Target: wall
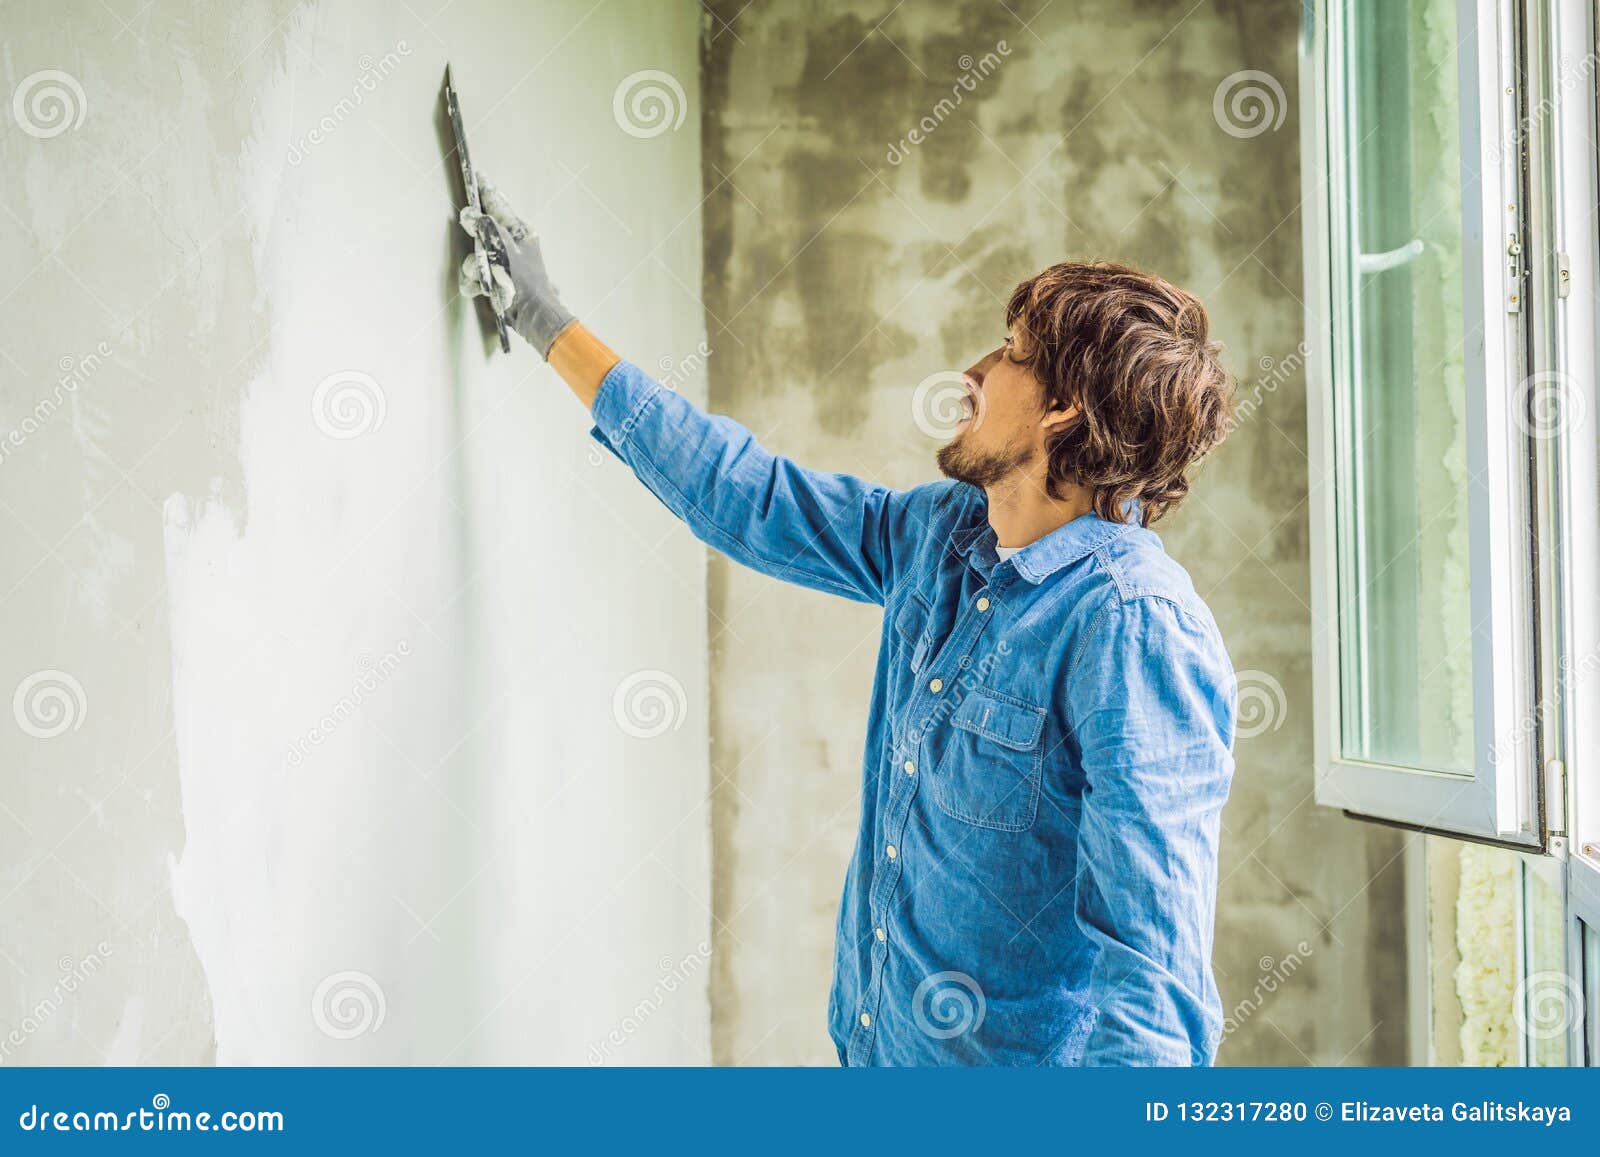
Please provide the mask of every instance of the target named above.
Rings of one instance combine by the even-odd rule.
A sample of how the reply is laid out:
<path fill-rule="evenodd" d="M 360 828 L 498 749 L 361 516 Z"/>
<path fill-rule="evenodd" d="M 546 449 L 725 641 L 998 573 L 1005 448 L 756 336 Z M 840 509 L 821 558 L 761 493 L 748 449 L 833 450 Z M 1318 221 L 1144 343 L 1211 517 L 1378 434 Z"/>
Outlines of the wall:
<path fill-rule="evenodd" d="M 704 616 L 705 555 L 615 463 L 590 452 L 582 414 L 531 356 L 493 357 L 452 287 L 459 253 L 435 106 L 443 62 L 454 61 L 478 158 L 538 222 L 568 302 L 631 357 L 704 399 L 702 340 L 712 349 L 711 401 L 802 461 L 909 485 L 933 476 L 933 448 L 910 408 L 915 384 L 996 341 L 1003 297 L 1018 278 L 1064 255 L 1120 257 L 1162 271 L 1206 296 L 1241 383 L 1242 424 L 1163 535 L 1206 592 L 1226 633 L 1249 703 L 1224 848 L 1217 960 L 1231 1023 L 1224 1062 L 1394 1062 L 1403 1059 L 1400 838 L 1312 805 L 1293 3 L 806 1 L 780 5 L 565 2 L 207 6 L 4 0 L 0 72 L 0 120 L 0 690 L 15 693 L 0 751 L 0 1063 L 272 1061 L 696 1061 L 710 1054 L 725 1062 L 832 1061 L 822 1025 L 838 890 L 851 842 L 876 614 L 712 563 Z M 1224 131 L 1214 113 L 1219 84 L 1242 69 L 1264 71 L 1284 89 L 1282 123 Z M 663 132 L 612 104 L 622 80 L 650 68 L 672 77 Z M 25 98 L 52 83 L 69 98 L 64 125 Z M 707 628 L 715 721 L 707 792 Z M 707 810 L 715 813 L 715 896 L 708 865 Z M 716 909 L 714 965 L 701 946 Z"/>
<path fill-rule="evenodd" d="M 1243 707 L 1234 792 L 1226 812 L 1215 962 L 1229 1020 L 1223 1063 L 1401 1063 L 1405 1057 L 1402 837 L 1315 807 L 1312 797 L 1310 643 L 1295 46 L 1298 3 L 1229 2 L 952 3 L 824 0 L 776 5 L 709 4 L 705 52 L 706 311 L 714 359 L 710 402 L 756 429 L 771 447 L 819 468 L 851 471 L 904 487 L 934 477 L 934 441 L 919 430 L 913 392 L 933 372 L 964 367 L 1003 335 L 1003 300 L 1018 279 L 1067 256 L 1119 258 L 1161 272 L 1203 296 L 1240 382 L 1240 428 L 1208 464 L 1188 506 L 1160 528 L 1170 551 L 1190 569 L 1221 623 L 1240 677 Z M 715 1054 L 723 1062 L 831 1062 L 824 1022 L 836 904 L 857 818 L 861 743 L 879 620 L 876 611 L 772 583 L 713 558 L 710 570 L 716 873 Z"/>
<path fill-rule="evenodd" d="M 640 0 L 527 6 L 481 0 L 232 5 L 5 2 L 0 162 L 0 689 L 17 697 L 0 735 L 0 1062 L 674 1062 L 706 1059 L 709 897 L 703 553 L 615 463 L 592 452 L 584 413 L 528 350 L 492 355 L 454 280 L 462 249 L 437 107 L 443 64 L 453 60 L 477 158 L 547 232 L 546 249 L 569 303 L 643 365 L 671 365 L 684 391 L 705 396 L 693 353 L 703 340 L 700 267 L 695 10 Z M 681 77 L 680 122 L 628 131 L 612 92 L 643 68 Z"/>

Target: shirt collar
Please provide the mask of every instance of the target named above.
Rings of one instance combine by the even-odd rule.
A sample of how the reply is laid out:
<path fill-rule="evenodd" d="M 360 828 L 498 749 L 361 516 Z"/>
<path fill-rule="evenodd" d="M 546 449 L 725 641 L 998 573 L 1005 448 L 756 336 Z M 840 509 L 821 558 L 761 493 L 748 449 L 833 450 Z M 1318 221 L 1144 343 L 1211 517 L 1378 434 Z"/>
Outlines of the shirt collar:
<path fill-rule="evenodd" d="M 1091 512 L 1077 518 L 1032 543 L 1012 557 L 1013 566 L 1023 578 L 1036 585 L 1060 569 L 1083 558 L 1137 526 L 1137 522 L 1110 522 Z M 955 552 L 964 556 L 983 546 L 980 557 L 991 563 L 996 557 L 993 550 L 996 538 L 987 518 L 986 504 L 979 500 L 968 515 L 976 520 L 951 532 L 950 543 Z"/>

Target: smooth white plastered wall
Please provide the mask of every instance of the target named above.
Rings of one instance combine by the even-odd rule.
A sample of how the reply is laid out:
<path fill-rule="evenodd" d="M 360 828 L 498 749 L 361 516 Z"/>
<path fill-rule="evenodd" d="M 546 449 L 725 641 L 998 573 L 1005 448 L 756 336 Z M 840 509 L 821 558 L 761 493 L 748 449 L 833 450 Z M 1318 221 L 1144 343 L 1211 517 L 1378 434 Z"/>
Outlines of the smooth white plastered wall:
<path fill-rule="evenodd" d="M 90 880 L 113 876 L 130 832 L 172 831 L 165 863 L 136 894 L 59 911 L 59 896 L 25 887 L 70 814 L 8 864 L 12 912 L 74 951 L 103 931 L 120 949 L 94 1000 L 71 1005 L 19 1060 L 145 1059 L 182 1022 L 213 1020 L 171 1059 L 245 1063 L 683 1062 L 708 1059 L 708 856 L 704 553 L 615 461 L 592 454 L 586 413 L 523 344 L 508 357 L 486 347 L 474 310 L 455 297 L 451 186 L 436 119 L 443 64 L 452 60 L 478 160 L 536 223 L 567 303 L 624 354 L 648 367 L 675 363 L 701 346 L 699 193 L 696 10 L 644 0 L 513 5 L 460 0 L 432 27 L 429 8 L 364 1 L 293 8 L 262 36 L 253 17 L 197 46 L 180 5 L 160 2 L 139 43 L 85 36 L 64 65 L 90 78 L 90 114 L 112 122 L 141 68 L 181 72 L 181 98 L 146 110 L 153 147 L 138 180 L 181 192 L 140 242 L 165 253 L 161 233 L 195 200 L 234 246 L 194 250 L 165 299 L 117 340 L 167 357 L 150 385 L 208 419 L 202 445 L 186 429 L 161 447 L 193 481 L 102 512 L 131 541 L 148 543 L 137 601 L 102 564 L 71 578 L 154 608 L 134 666 L 100 665 L 101 641 L 78 638 L 99 757 L 113 763 L 169 721 L 173 733 L 153 758 L 176 773 L 177 793 L 119 801 L 98 847 L 64 847 L 62 864 Z M 626 75 L 649 67 L 680 79 L 688 106 L 678 128 L 641 140 L 614 120 L 613 91 Z M 29 181 L 6 180 L 4 200 L 36 222 L 54 221 L 72 169 L 94 162 L 82 137 L 73 149 L 26 141 Z M 162 282 L 134 245 L 71 257 L 77 279 Z M 16 504 L 45 472 L 76 468 L 90 446 L 7 461 L 3 495 Z M 7 676 L 74 662 L 12 616 Z M 617 687 L 664 688 L 669 725 L 618 725 Z M 120 682 L 153 670 L 172 681 L 156 720 L 130 718 Z M 91 431 L 120 463 L 140 457 L 134 431 L 112 422 Z M 38 969 L 6 988 L 3 1023 L 15 1022 L 38 994 Z M 197 968 L 160 968 L 154 945 L 188 937 Z M 250 339 L 212 349 L 205 333 L 218 312 Z M 81 763 L 34 743 L 27 774 L 58 757 L 64 783 Z M 86 313 L 81 330 L 55 339 L 74 353 L 107 327 Z M 7 408 L 30 405 L 38 385 L 16 378 Z M 9 309 L 60 310 L 60 300 L 23 294 Z M 213 145 L 231 121 L 244 145 L 232 154 Z M 70 789 L 96 807 L 110 784 Z M 7 92 L 37 62 L 7 65 Z M 18 342 L 28 323 L 14 314 L 1 335 Z M 703 370 L 680 387 L 703 402 Z M 74 809 L 63 785 L 48 807 Z"/>

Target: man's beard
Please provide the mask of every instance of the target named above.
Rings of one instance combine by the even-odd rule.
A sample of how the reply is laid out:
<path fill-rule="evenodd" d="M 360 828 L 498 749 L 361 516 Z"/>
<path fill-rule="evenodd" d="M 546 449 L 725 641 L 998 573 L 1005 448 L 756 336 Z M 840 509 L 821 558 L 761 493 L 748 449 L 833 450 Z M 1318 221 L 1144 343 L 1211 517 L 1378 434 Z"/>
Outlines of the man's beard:
<path fill-rule="evenodd" d="M 978 450 L 967 445 L 969 431 L 963 433 L 939 449 L 936 461 L 941 471 L 949 478 L 985 490 L 995 487 L 1020 471 L 1032 462 L 1034 454 L 1032 448 L 1022 444 L 1013 443 L 998 450 Z"/>

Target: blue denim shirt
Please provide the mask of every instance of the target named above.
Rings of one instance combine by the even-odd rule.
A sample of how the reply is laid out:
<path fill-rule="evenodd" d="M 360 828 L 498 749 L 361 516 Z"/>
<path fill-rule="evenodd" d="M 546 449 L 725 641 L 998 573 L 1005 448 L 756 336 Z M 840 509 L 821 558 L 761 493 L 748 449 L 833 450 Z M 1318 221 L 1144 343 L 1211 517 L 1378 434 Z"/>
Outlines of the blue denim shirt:
<path fill-rule="evenodd" d="M 595 435 L 707 544 L 761 573 L 886 608 L 864 756 L 861 826 L 840 903 L 829 1028 L 843 1064 L 1209 1064 L 1217 1048 L 1223 1018 L 1211 967 L 1220 813 L 1230 787 L 1235 702 L 1232 670 L 1215 622 L 1186 575 L 1148 529 L 1085 514 L 1000 563 L 982 491 L 950 481 L 899 491 L 842 475 L 813 472 L 765 452 L 742 425 L 706 414 L 624 362 L 608 373 L 593 407 Z"/>

